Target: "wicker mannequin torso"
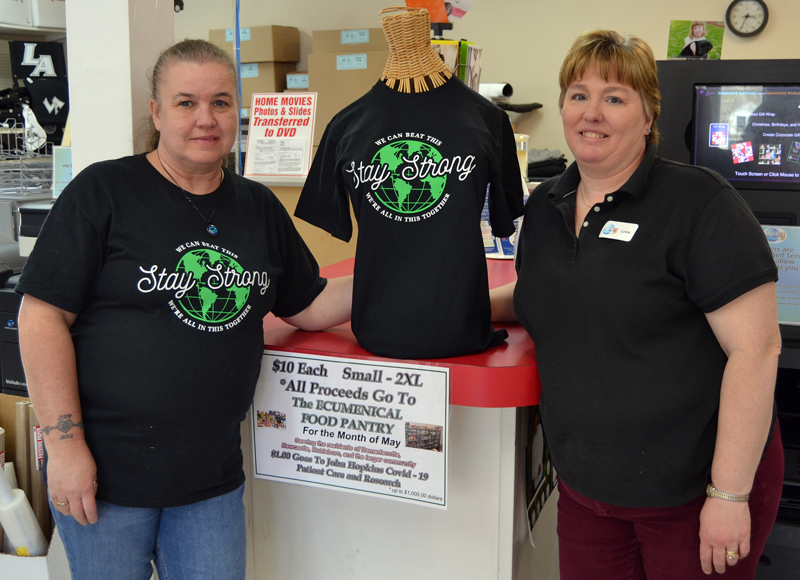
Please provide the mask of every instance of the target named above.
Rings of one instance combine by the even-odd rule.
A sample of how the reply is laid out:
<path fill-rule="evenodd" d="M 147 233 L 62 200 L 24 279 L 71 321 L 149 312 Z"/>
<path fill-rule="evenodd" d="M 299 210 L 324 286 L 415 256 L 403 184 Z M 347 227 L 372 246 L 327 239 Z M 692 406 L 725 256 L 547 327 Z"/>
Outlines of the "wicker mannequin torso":
<path fill-rule="evenodd" d="M 430 20 L 428 10 L 398 7 L 383 9 L 381 14 L 402 9 L 403 13 L 382 17 L 381 23 L 390 48 L 390 55 L 381 78 L 390 88 L 403 92 L 423 92 L 441 86 L 451 75 L 439 56 L 433 49 L 430 42 Z"/>

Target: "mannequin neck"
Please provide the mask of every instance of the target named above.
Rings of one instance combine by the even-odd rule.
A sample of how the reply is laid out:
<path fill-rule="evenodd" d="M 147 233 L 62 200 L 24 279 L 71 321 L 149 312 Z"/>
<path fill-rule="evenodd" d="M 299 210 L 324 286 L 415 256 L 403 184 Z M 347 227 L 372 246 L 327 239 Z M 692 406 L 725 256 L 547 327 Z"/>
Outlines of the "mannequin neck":
<path fill-rule="evenodd" d="M 381 22 L 389 45 L 390 55 L 381 78 L 390 88 L 403 92 L 423 92 L 441 86 L 452 74 L 445 66 L 438 54 L 433 49 L 430 42 L 430 22 L 427 10 L 410 10 L 405 13 L 384 17 Z"/>

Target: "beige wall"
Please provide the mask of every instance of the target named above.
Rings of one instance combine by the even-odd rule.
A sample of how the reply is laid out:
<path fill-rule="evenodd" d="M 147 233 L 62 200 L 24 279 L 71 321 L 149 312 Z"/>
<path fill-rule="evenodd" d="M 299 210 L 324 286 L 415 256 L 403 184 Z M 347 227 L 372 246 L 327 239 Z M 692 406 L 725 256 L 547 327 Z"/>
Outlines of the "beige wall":
<path fill-rule="evenodd" d="M 730 0 L 670 0 L 666 2 L 651 0 L 587 0 L 552 2 L 541 0 L 476 0 L 471 10 L 446 36 L 454 39 L 465 38 L 484 46 L 482 81 L 487 82 L 510 82 L 514 88 L 513 103 L 541 102 L 545 107 L 537 111 L 512 118 L 518 131 L 531 134 L 531 148 L 561 149 L 567 153 L 557 106 L 558 91 L 557 76 L 561 60 L 577 34 L 590 28 L 610 28 L 639 36 L 649 43 L 658 59 L 665 58 L 670 20 L 723 20 Z M 311 49 L 311 31 L 318 29 L 363 28 L 380 26 L 378 13 L 382 8 L 402 3 L 385 0 L 241 0 L 240 25 L 245 26 L 271 24 L 295 26 L 301 30 L 302 68 Z M 800 17 L 800 3 L 796 0 L 769 0 L 770 17 L 766 30 L 754 39 L 742 39 L 726 31 L 723 48 L 723 58 L 731 59 L 800 58 L 800 37 L 796 30 Z M 232 3 L 219 0 L 192 0 L 175 18 L 175 38 L 194 37 L 207 38 L 209 28 L 232 27 L 233 17 Z"/>

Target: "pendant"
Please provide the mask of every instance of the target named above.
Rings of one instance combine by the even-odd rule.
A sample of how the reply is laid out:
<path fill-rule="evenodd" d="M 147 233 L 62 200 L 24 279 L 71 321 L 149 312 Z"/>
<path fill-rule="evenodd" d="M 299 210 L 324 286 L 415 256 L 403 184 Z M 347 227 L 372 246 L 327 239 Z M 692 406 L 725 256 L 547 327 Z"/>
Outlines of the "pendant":
<path fill-rule="evenodd" d="M 217 237 L 219 234 L 218 229 L 212 224 L 208 224 L 207 229 L 207 233 L 212 237 Z"/>

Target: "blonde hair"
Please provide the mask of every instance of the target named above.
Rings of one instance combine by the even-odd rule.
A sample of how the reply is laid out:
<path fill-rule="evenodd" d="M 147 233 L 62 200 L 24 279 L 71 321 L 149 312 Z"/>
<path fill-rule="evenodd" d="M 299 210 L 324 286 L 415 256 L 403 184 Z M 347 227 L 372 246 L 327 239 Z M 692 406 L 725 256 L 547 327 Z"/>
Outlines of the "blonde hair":
<path fill-rule="evenodd" d="M 706 23 L 703 21 L 692 21 L 690 26 L 688 38 L 693 39 L 702 38 L 707 32 Z M 694 37 L 694 27 L 699 25 L 703 27 L 703 32 L 701 37 Z"/>
<path fill-rule="evenodd" d="M 237 82 L 237 68 L 231 57 L 223 50 L 210 42 L 200 39 L 185 39 L 164 50 L 159 56 L 149 76 L 150 96 L 153 100 L 160 104 L 160 95 L 159 90 L 163 80 L 168 74 L 168 67 L 175 63 L 188 63 L 203 64 L 210 63 L 222 65 L 230 70 L 235 86 Z M 157 148 L 160 136 L 153 123 L 151 118 L 149 122 L 150 126 L 147 146 L 152 150 Z M 237 109 L 239 105 L 238 84 L 233 96 L 235 97 Z"/>
<path fill-rule="evenodd" d="M 606 82 L 613 75 L 618 81 L 631 87 L 640 94 L 647 115 L 652 117 L 651 131 L 646 137 L 646 143 L 658 144 L 658 131 L 655 123 L 660 113 L 660 96 L 656 63 L 652 50 L 644 41 L 634 36 L 624 36 L 612 30 L 593 30 L 581 34 L 574 42 L 562 64 L 559 75 L 560 94 L 558 105 L 562 111 L 567 89 L 575 80 L 582 77 L 588 67 L 594 66 Z"/>

